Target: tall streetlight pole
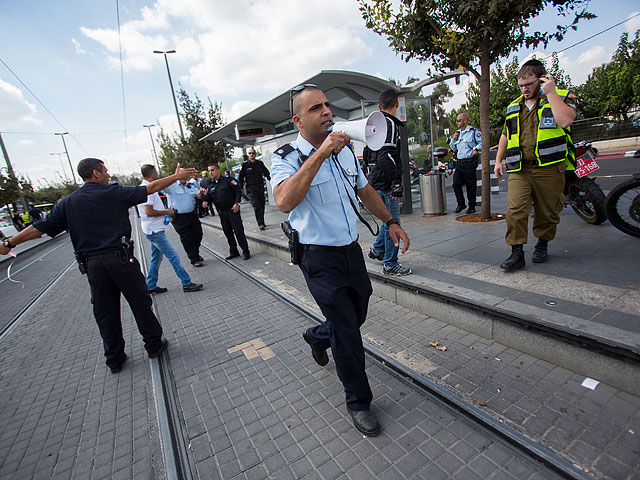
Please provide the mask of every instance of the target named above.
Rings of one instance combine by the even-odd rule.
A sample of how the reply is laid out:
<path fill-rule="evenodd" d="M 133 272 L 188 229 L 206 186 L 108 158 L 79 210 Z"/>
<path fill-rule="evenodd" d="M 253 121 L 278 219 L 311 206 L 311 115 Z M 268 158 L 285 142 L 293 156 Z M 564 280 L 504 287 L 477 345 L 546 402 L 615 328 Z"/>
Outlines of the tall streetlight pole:
<path fill-rule="evenodd" d="M 60 135 L 62 139 L 68 161 L 71 171 L 74 183 L 74 184 L 78 184 L 77 183 L 75 175 L 72 164 L 71 163 L 66 144 L 64 137 L 64 135 L 68 134 L 68 132 L 64 132 L 62 133 L 55 133 L 55 135 Z"/>
<path fill-rule="evenodd" d="M 180 130 L 181 137 L 184 142 L 184 135 L 180 117 L 178 109 L 177 102 L 174 89 L 172 82 L 167 56 L 167 54 L 176 53 L 176 50 L 162 51 L 154 50 L 154 54 L 163 54 L 165 60 L 171 91 Z"/>
<path fill-rule="evenodd" d="M 151 127 L 155 126 L 155 124 L 151 124 L 147 125 L 143 125 L 143 127 L 147 128 L 149 132 L 151 143 L 152 143 L 153 153 L 155 161 L 156 170 L 159 172 L 159 167 L 157 155 L 155 147 L 155 143 L 152 136 L 151 131 Z"/>
<path fill-rule="evenodd" d="M 68 178 L 66 175 L 66 170 L 65 172 L 63 161 L 61 155 L 65 153 L 66 152 L 62 152 L 58 153 L 50 153 L 50 155 L 57 155 L 59 159 L 61 165 L 62 173 L 64 177 L 65 180 L 68 180 Z"/>
<path fill-rule="evenodd" d="M 2 137 L 0 132 L 0 147 L 2 151 L 7 166 L 7 170 L 10 177 L 17 180 L 17 177 L 16 177 L 10 161 L 9 156 L 4 144 Z M 18 181 L 18 189 L 20 194 L 19 201 L 22 205 L 25 211 L 27 211 L 28 207 L 26 202 L 22 194 L 22 191 L 20 187 L 20 183 Z"/>

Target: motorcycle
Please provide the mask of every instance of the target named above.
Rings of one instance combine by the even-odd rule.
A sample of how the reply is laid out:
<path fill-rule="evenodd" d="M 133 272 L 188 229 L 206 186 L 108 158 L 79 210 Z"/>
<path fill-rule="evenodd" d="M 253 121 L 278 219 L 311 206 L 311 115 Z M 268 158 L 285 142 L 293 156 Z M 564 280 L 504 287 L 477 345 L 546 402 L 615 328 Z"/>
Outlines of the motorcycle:
<path fill-rule="evenodd" d="M 632 179 L 624 181 L 613 188 L 606 197 L 605 207 L 606 213 L 612 225 L 622 232 L 633 236 L 640 237 L 640 173 L 634 173 Z"/>
<path fill-rule="evenodd" d="M 596 180 L 585 176 L 599 168 L 595 160 L 599 151 L 589 142 L 583 141 L 575 144 L 576 149 L 575 153 L 577 165 L 575 170 L 565 170 L 565 186 L 564 190 L 565 198 L 565 206 L 570 206 L 581 219 L 590 224 L 597 225 L 603 223 L 607 218 L 607 213 L 605 209 L 605 194 L 595 181 Z"/>

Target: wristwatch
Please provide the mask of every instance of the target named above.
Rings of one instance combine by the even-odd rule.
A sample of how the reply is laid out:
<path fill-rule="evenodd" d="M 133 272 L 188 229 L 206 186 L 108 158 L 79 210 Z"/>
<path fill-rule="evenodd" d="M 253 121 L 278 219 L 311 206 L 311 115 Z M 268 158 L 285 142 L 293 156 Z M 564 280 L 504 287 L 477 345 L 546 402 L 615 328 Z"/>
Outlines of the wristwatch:
<path fill-rule="evenodd" d="M 389 228 L 391 224 L 395 224 L 400 225 L 399 221 L 395 218 L 391 218 L 391 219 L 386 222 L 385 222 L 387 227 Z"/>
<path fill-rule="evenodd" d="M 11 237 L 4 237 L 2 241 L 3 246 L 10 249 L 14 248 L 14 246 L 10 244 L 9 240 L 10 240 Z"/>

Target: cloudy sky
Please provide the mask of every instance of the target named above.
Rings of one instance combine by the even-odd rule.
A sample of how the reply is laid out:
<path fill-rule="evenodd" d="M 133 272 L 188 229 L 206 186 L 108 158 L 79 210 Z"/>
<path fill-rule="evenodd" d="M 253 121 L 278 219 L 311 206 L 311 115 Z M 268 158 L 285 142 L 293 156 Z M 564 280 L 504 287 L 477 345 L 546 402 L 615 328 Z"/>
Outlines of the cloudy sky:
<path fill-rule="evenodd" d="M 80 159 L 90 156 L 106 159 L 112 172 L 127 174 L 152 161 L 151 142 L 145 124 L 160 125 L 169 132 L 178 128 L 163 55 L 153 54 L 153 50 L 177 50 L 168 56 L 174 87 L 179 83 L 190 93 L 222 103 L 225 120 L 231 121 L 324 69 L 346 69 L 404 81 L 409 76 L 425 78 L 425 66 L 415 62 L 405 63 L 390 50 L 386 40 L 365 29 L 356 0 L 166 0 L 58 1 L 42 0 L 0 0 L 0 131 L 15 171 L 29 176 L 36 187 L 70 175 L 61 137 L 54 134 L 69 131 L 65 139 L 74 169 Z M 609 61 L 622 32 L 640 29 L 640 15 L 560 54 L 561 65 L 571 76 L 574 84 L 582 84 L 593 67 Z M 639 13 L 636 1 L 593 0 L 589 9 L 599 18 L 580 24 L 579 31 L 569 33 L 562 43 L 553 43 L 537 56 L 545 56 L 568 47 Z M 531 28 L 546 29 L 557 23 L 554 9 L 543 13 Z M 450 81 L 455 94 L 450 106 L 458 106 L 465 101 L 465 83 L 457 87 Z M 517 55 L 523 61 L 534 52 L 522 49 Z"/>

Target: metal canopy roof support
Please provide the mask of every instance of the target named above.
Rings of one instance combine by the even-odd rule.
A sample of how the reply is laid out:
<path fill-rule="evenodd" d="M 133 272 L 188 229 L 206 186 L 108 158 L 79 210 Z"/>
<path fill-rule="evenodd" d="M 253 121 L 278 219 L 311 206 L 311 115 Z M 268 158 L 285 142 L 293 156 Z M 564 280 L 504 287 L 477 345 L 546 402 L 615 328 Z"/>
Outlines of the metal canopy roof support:
<path fill-rule="evenodd" d="M 361 100 L 376 100 L 380 92 L 388 87 L 396 90 L 407 99 L 417 98 L 422 87 L 464 74 L 460 71 L 451 72 L 435 77 L 419 81 L 399 88 L 394 84 L 378 77 L 358 72 L 339 70 L 325 70 L 300 83 L 309 83 L 317 85 L 325 94 L 331 104 L 334 116 L 348 120 L 350 112 L 357 112 L 356 118 L 360 118 Z M 236 139 L 236 129 L 250 128 L 260 126 L 270 133 L 266 135 L 275 133 L 277 125 L 290 119 L 289 104 L 289 90 L 258 107 L 199 140 L 222 141 L 237 147 L 241 147 L 254 144 L 257 137 Z"/>

